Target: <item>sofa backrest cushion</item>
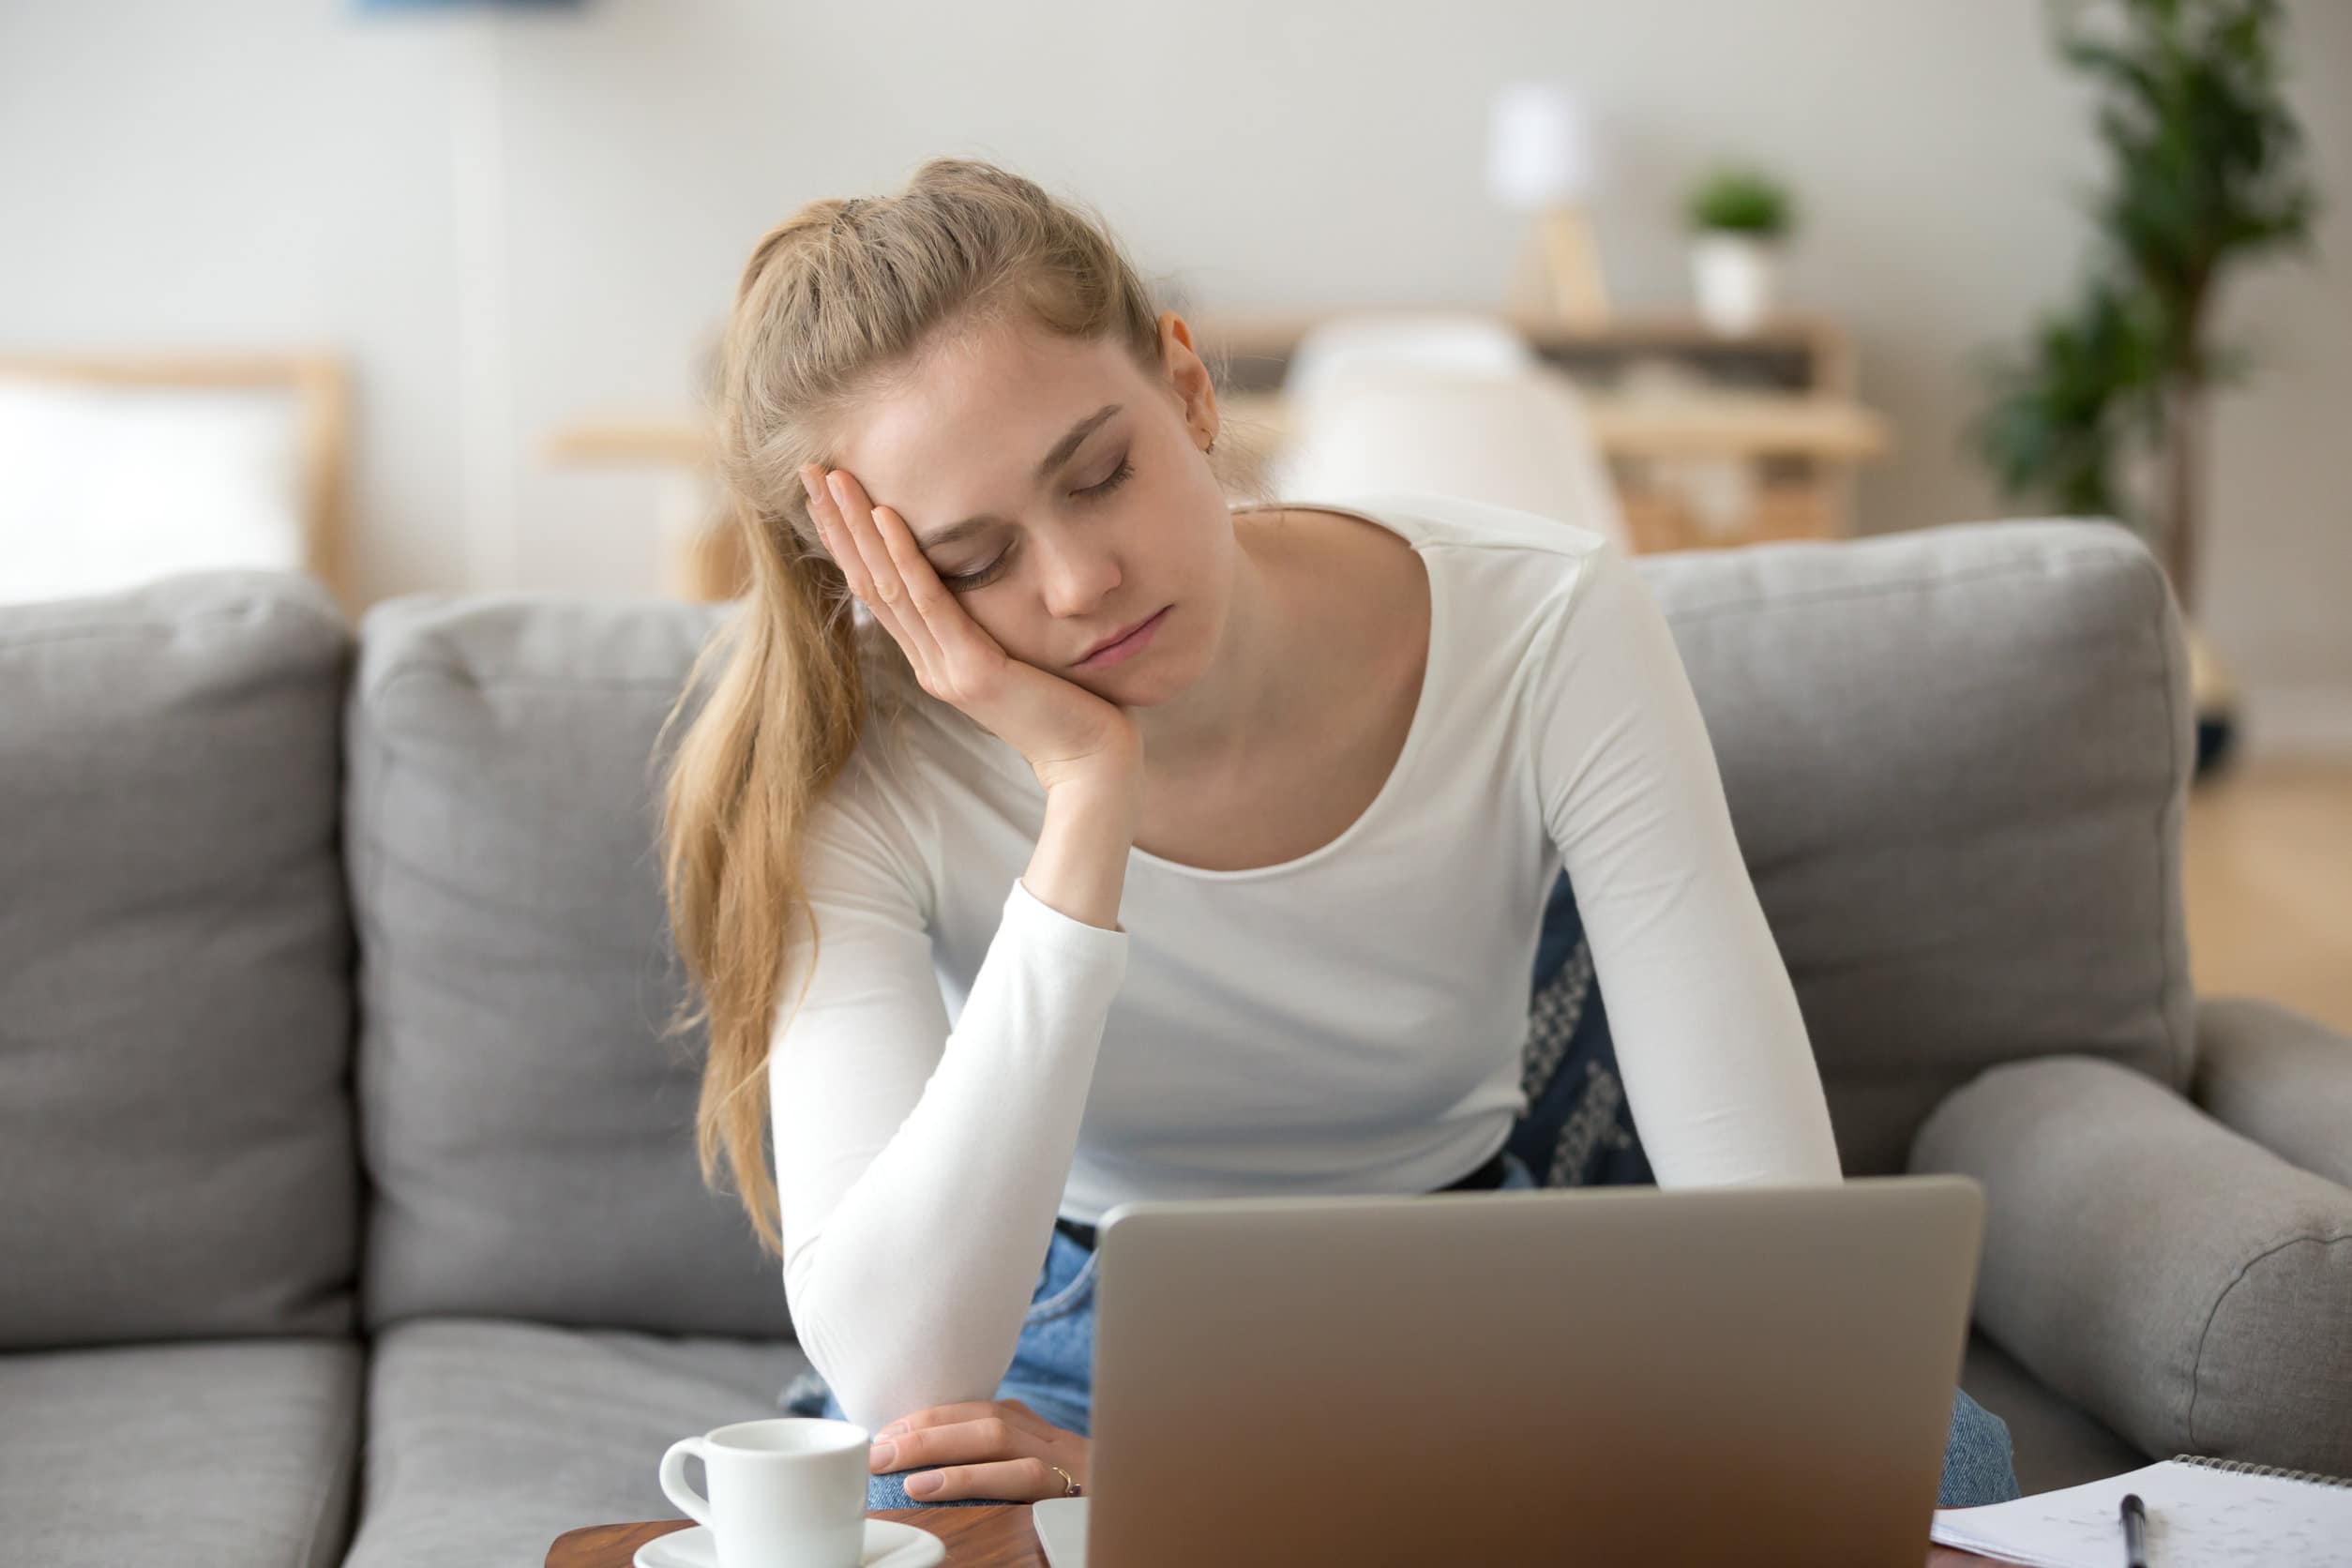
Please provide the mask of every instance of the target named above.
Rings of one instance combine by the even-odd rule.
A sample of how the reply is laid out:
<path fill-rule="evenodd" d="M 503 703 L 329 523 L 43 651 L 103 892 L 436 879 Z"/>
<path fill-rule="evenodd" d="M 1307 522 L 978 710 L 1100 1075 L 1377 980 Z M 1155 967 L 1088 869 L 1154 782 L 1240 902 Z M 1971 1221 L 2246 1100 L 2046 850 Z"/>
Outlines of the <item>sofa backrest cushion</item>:
<path fill-rule="evenodd" d="M 2027 520 L 1952 525 L 1832 543 L 1805 542 L 1637 558 L 1667 615 L 1710 731 L 1743 856 L 1800 998 L 1848 1175 L 1900 1172 L 1922 1121 L 1946 1093 L 1998 1062 L 2060 1052 L 2098 1055 L 2183 1089 L 2193 1060 L 2192 998 L 2183 926 L 2179 847 L 2195 741 L 2180 615 L 2160 566 L 2137 535 L 2104 520 Z"/>
<path fill-rule="evenodd" d="M 170 577 L 125 593 L 0 607 L 0 1349 L 212 1336 L 344 1334 L 352 1329 L 360 1203 L 350 1086 L 353 947 L 339 856 L 340 712 L 354 650 L 349 626 L 322 587 L 288 573 L 230 572 Z"/>
<path fill-rule="evenodd" d="M 416 596 L 378 605 L 362 620 L 362 663 L 352 696 L 346 828 L 361 955 L 358 1069 L 366 1161 L 373 1184 L 362 1305 L 369 1327 L 425 1313 L 479 1314 L 656 1332 L 780 1336 L 789 1331 L 779 1269 L 762 1257 L 733 1197 L 705 1189 L 696 1164 L 694 1121 L 702 1039 L 661 1037 L 686 982 L 671 945 L 660 883 L 656 737 L 718 611 L 651 600 Z"/>

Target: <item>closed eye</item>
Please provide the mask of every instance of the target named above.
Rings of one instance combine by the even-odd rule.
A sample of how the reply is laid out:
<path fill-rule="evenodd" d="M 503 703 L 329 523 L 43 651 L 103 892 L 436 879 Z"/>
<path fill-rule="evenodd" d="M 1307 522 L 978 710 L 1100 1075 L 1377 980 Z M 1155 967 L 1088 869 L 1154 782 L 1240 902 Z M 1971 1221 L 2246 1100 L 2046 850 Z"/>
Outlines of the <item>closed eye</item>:
<path fill-rule="evenodd" d="M 1104 481 L 1078 492 L 1090 496 L 1098 496 L 1111 491 L 1132 475 L 1133 470 L 1127 455 L 1123 453 L 1122 459 L 1113 472 Z"/>
<path fill-rule="evenodd" d="M 968 572 L 941 576 L 942 582 L 952 589 L 971 590 L 990 579 L 1012 554 L 1010 550 L 986 565 Z M 1075 493 L 1093 500 L 1108 495 L 1129 479 L 1135 471 L 1127 454 L 1123 454 L 1119 463 L 1112 473 L 1101 482 Z"/>

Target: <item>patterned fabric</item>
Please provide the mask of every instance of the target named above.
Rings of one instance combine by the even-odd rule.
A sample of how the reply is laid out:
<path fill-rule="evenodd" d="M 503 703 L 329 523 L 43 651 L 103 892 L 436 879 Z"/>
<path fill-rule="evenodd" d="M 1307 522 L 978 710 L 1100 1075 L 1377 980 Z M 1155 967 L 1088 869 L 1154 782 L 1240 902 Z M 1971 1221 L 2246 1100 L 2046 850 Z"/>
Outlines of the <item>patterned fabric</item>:
<path fill-rule="evenodd" d="M 1523 1056 L 1522 1086 L 1530 1101 L 1505 1145 L 1545 1187 L 1616 1184 L 1656 1184 L 1627 1103 L 1594 965 L 1569 880 L 1562 872 L 1546 902 L 1533 972 L 1533 990 Z"/>

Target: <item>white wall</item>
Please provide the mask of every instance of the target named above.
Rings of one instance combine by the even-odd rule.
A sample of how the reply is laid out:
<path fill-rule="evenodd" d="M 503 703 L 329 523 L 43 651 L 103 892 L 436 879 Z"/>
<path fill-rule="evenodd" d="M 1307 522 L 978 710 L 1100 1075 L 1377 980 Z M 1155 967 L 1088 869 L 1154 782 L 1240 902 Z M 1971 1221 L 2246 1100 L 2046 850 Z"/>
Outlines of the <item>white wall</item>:
<path fill-rule="evenodd" d="M 1720 151 L 1749 153 L 1790 176 L 1806 209 L 1790 294 L 1851 324 L 1866 400 L 1891 416 L 1899 447 L 1861 487 L 1866 529 L 1993 517 L 2006 510 L 1959 435 L 1982 397 L 1968 363 L 2070 289 L 2088 228 L 2071 203 L 2098 169 L 2083 90 L 2049 59 L 2039 0 L 1649 0 L 1649 4 L 1199 0 L 1188 7 L 878 0 L 852 8 L 711 0 L 592 0 L 580 15 L 519 16 L 498 25 L 502 273 L 514 378 L 511 427 L 484 432 L 511 459 L 523 585 L 634 594 L 658 581 L 655 475 L 548 466 L 537 453 L 550 430 L 580 415 L 681 410 L 749 245 L 807 199 L 887 188 L 937 151 L 991 157 L 1099 206 L 1185 309 L 1498 299 L 1521 234 L 1479 188 L 1488 89 L 1526 74 L 1579 82 L 1619 135 L 1621 182 L 1597 212 L 1611 282 L 1623 303 L 1681 303 L 1687 290 L 1675 211 L 1686 179 Z M 369 597 L 468 580 L 460 462 L 460 202 L 449 149 L 464 31 L 444 16 L 361 16 L 344 0 L 94 0 L 67 7 L 0 1 L 0 348 L 338 344 L 359 378 L 355 571 Z M 2327 198 L 2319 264 L 2270 265 L 2224 297 L 2223 325 L 2264 352 L 2257 383 L 2218 411 L 2203 621 L 2249 694 L 2249 743 L 2352 735 L 2352 5 L 2289 0 L 2297 101 Z"/>

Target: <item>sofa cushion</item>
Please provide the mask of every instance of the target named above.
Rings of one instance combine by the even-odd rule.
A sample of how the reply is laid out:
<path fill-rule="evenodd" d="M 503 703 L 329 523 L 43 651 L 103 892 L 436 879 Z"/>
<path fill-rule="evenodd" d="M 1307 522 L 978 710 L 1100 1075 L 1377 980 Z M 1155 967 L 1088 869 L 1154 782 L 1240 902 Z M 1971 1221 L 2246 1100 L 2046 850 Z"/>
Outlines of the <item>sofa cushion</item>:
<path fill-rule="evenodd" d="M 422 1314 L 480 1315 L 666 1332 L 783 1335 L 789 1323 L 778 1265 L 762 1255 L 734 1197 L 704 1188 L 693 1138 L 702 1038 L 661 1038 L 685 982 L 670 941 L 659 880 L 657 731 L 718 611 L 656 601 L 417 597 L 379 605 L 367 615 L 350 718 L 351 785 L 345 822 L 361 953 L 360 1098 L 373 1196 L 365 1265 L 364 1307 L 370 1327 Z"/>
<path fill-rule="evenodd" d="M 2212 1118 L 2304 1169 L 2352 1189 L 2352 1038 L 2286 1006 L 2252 996 L 2206 996 L 2196 1003 L 2197 1057 L 2190 1095 Z"/>
<path fill-rule="evenodd" d="M 6 1537 L 0 1559 L 46 1568 L 121 1568 L 128 1563 L 170 1563 L 174 1568 L 325 1568 L 339 1561 L 349 1540 L 361 1423 L 362 1351 L 355 1341 L 283 1337 L 16 1352 L 0 1358 L 0 1515 Z"/>
<path fill-rule="evenodd" d="M 1900 1172 L 1919 1124 L 1949 1091 L 1998 1062 L 2056 1052 L 2092 1053 L 2180 1088 L 2187 1081 L 2194 1040 L 2178 855 L 2194 735 L 2179 615 L 2159 565 L 2137 536 L 2109 522 L 2039 520 L 1946 526 L 1849 541 L 1788 543 L 1637 558 L 1668 617 L 1710 731 L 1742 852 L 1802 1007 L 1848 1174 Z"/>
<path fill-rule="evenodd" d="M 690 1339 L 486 1319 L 418 1319 L 400 1324 L 378 1337 L 369 1373 L 369 1432 L 364 1481 L 368 1501 L 347 1568 L 538 1568 L 556 1536 L 584 1525 L 678 1516 L 656 1482 L 657 1464 L 671 1442 L 729 1422 L 783 1415 L 779 1392 L 808 1363 L 790 1341 Z"/>
<path fill-rule="evenodd" d="M 0 607 L 0 1347 L 17 1349 L 222 1334 L 341 1334 L 350 1330 L 360 1199 L 349 1078 L 352 946 L 339 854 L 339 718 L 353 641 L 330 597 L 309 579 L 259 572 L 173 577 L 120 595 Z"/>
<path fill-rule="evenodd" d="M 2352 1191 L 2296 1167 L 2203 1114 L 2193 1103 L 2143 1075 L 2099 1059 L 2059 1056 L 1996 1066 L 1951 1097 L 1922 1127 L 1912 1168 L 1972 1176 L 1985 1187 L 1986 1236 L 1974 1304 L 1976 1321 L 2021 1364 L 2149 1455 L 2191 1453 L 2333 1473 L 2352 1472 Z"/>

